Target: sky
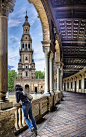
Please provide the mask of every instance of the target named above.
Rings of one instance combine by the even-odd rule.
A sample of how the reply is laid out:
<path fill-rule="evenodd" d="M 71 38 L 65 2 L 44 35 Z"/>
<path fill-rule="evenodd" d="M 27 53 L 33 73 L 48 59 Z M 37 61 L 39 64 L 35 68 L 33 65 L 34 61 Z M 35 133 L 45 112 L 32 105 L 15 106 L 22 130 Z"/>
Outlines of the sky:
<path fill-rule="evenodd" d="M 19 55 L 19 48 L 21 47 L 20 42 L 23 32 L 23 28 L 22 26 L 25 20 L 26 11 L 27 9 L 27 14 L 29 18 L 28 19 L 29 22 L 31 27 L 30 28 L 30 33 L 32 40 L 32 48 L 34 49 L 33 58 L 34 58 L 36 71 L 40 70 L 43 71 L 44 71 L 44 55 L 41 42 L 43 39 L 42 28 L 40 20 L 38 17 L 38 15 L 32 3 L 31 5 L 27 0 L 16 0 L 15 5 L 13 12 L 9 14 L 8 27 L 8 64 L 9 68 L 10 68 L 16 71 L 17 73 L 18 71 L 18 64 L 20 56 Z"/>

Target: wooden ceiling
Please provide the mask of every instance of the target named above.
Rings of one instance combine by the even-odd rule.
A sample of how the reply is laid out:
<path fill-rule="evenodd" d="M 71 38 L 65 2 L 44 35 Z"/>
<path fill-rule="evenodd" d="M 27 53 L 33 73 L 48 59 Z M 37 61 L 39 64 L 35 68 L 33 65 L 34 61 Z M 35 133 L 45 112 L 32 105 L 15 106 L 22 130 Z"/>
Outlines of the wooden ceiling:
<path fill-rule="evenodd" d="M 64 62 L 63 70 L 63 74 L 64 78 L 72 75 L 78 72 L 83 69 L 86 65 L 86 0 L 47 0 L 51 9 L 51 11 L 55 20 L 61 41 L 62 45 L 63 55 L 63 64 Z"/>

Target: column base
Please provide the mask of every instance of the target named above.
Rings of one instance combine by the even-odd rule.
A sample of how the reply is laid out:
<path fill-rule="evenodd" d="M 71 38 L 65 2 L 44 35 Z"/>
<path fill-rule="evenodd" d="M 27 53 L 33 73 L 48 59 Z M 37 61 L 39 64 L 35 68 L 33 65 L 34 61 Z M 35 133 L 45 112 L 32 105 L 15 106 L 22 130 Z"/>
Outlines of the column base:
<path fill-rule="evenodd" d="M 57 92 L 60 93 L 62 92 L 58 90 Z"/>
<path fill-rule="evenodd" d="M 52 96 L 56 94 L 52 91 L 50 91 L 50 93 Z"/>
<path fill-rule="evenodd" d="M 43 96 L 48 96 L 49 98 L 50 94 L 51 93 L 44 93 Z"/>
<path fill-rule="evenodd" d="M 10 108 L 14 107 L 13 106 L 13 102 L 11 102 L 7 101 L 9 102 L 0 102 L 0 110 L 4 110 Z"/>

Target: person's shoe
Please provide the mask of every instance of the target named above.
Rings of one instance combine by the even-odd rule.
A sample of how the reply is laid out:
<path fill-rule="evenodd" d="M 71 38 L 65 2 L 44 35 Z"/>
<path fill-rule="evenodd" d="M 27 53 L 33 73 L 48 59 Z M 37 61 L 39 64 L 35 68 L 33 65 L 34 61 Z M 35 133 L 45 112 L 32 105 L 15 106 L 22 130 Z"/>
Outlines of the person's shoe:
<path fill-rule="evenodd" d="M 37 129 L 36 131 L 34 127 L 31 131 L 35 133 L 37 137 Z"/>

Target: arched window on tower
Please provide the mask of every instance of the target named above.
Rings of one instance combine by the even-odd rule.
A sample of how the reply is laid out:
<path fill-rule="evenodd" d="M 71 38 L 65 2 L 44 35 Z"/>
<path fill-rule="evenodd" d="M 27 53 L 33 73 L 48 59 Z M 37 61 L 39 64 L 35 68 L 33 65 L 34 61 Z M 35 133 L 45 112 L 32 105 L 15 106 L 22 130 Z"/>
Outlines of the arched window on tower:
<path fill-rule="evenodd" d="M 30 44 L 28 44 L 28 48 L 30 49 Z"/>
<path fill-rule="evenodd" d="M 27 34 L 27 30 L 26 28 L 26 32 Z"/>
<path fill-rule="evenodd" d="M 27 69 L 27 66 L 26 67 Z"/>
<path fill-rule="evenodd" d="M 26 72 L 26 76 L 28 76 L 28 72 Z"/>
<path fill-rule="evenodd" d="M 25 48 L 27 51 L 27 44 L 25 44 Z"/>
<path fill-rule="evenodd" d="M 25 59 L 26 60 L 28 60 L 27 56 Z"/>
<path fill-rule="evenodd" d="M 24 44 L 22 44 L 22 48 L 24 48 Z"/>

